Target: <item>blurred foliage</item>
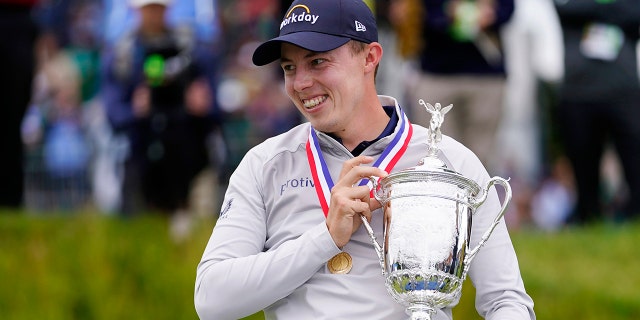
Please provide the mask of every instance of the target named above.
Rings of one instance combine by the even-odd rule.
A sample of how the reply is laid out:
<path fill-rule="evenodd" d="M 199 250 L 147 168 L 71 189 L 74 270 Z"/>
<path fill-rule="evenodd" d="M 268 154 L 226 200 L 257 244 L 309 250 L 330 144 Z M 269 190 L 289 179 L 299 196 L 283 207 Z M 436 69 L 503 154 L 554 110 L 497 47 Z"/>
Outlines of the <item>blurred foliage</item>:
<path fill-rule="evenodd" d="M 130 218 L 121 218 L 89 213 L 75 214 L 37 214 L 0 211 L 0 315 L 6 320 L 113 319 L 198 319 L 192 303 L 196 268 L 215 221 L 199 221 L 189 239 L 178 244 L 169 237 L 167 217 L 149 214 Z M 637 291 L 640 284 L 640 261 L 635 254 L 640 238 L 640 224 L 602 225 L 580 228 L 568 228 L 553 234 L 534 230 L 520 230 L 512 234 L 526 288 L 535 301 L 538 319 L 640 319 L 640 296 Z M 480 319 L 474 308 L 474 288 L 467 280 L 460 303 L 454 310 L 455 319 Z M 263 319 L 262 314 L 258 314 L 246 319 Z"/>

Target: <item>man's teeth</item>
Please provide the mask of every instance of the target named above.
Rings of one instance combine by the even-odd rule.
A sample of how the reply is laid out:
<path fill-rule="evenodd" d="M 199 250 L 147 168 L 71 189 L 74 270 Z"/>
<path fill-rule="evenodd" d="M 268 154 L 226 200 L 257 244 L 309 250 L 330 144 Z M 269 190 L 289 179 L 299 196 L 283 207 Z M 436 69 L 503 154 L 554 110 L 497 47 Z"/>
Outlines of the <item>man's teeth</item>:
<path fill-rule="evenodd" d="M 326 100 L 326 97 L 324 96 L 320 97 L 317 97 L 312 99 L 306 100 L 303 101 L 304 105 L 305 108 L 309 109 L 314 107 L 318 105 Z"/>

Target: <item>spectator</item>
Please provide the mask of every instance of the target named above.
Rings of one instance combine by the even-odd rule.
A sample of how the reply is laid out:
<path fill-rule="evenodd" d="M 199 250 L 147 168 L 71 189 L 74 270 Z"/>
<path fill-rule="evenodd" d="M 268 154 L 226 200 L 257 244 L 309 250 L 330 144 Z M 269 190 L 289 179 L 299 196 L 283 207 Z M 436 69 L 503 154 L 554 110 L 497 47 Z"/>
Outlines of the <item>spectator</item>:
<path fill-rule="evenodd" d="M 503 101 L 506 78 L 500 33 L 501 29 L 510 18 L 514 10 L 514 0 L 458 0 L 454 1 L 436 0 L 422 0 L 423 19 L 417 27 L 421 27 L 421 48 L 417 54 L 418 81 L 411 86 L 409 96 L 408 113 L 413 122 L 427 126 L 428 120 L 417 101 L 422 98 L 431 103 L 453 104 L 454 108 L 443 131 L 465 144 L 476 153 L 482 162 L 490 168 L 493 166 L 496 134 L 503 110 Z M 407 13 L 396 14 L 402 16 Z"/>
<path fill-rule="evenodd" d="M 53 2 L 42 2 L 33 13 L 39 24 L 47 26 L 46 46 L 38 46 L 39 63 L 31 99 L 31 106 L 27 117 L 23 123 L 23 140 L 27 147 L 24 160 L 25 172 L 25 203 L 28 209 L 47 210 L 61 209 L 72 210 L 86 204 L 91 194 L 89 169 L 93 160 L 93 154 L 87 134 L 89 127 L 85 111 L 95 104 L 98 89 L 99 51 L 99 1 L 64 0 Z"/>
<path fill-rule="evenodd" d="M 39 210 L 72 210 L 86 204 L 90 194 L 88 175 L 91 150 L 86 136 L 87 122 L 84 113 L 84 105 L 81 100 L 82 79 L 78 62 L 67 50 L 60 50 L 44 62 L 37 74 L 31 105 L 23 127 L 23 139 L 27 147 L 25 152 L 26 182 L 25 197 L 27 208 Z"/>
<path fill-rule="evenodd" d="M 568 222 L 579 224 L 594 222 L 615 215 L 616 219 L 637 218 L 640 213 L 640 127 L 640 81 L 638 75 L 637 43 L 640 36 L 640 0 L 625 0 L 607 1 L 585 0 L 581 1 L 556 1 L 556 9 L 561 22 L 564 40 L 564 77 L 560 92 L 555 121 L 566 153 L 573 169 L 577 191 L 577 204 Z M 622 164 L 627 190 L 619 190 L 625 193 L 626 202 L 612 212 L 605 212 L 602 194 L 601 165 L 604 151 L 610 143 L 614 146 Z"/>
<path fill-rule="evenodd" d="M 130 4 L 140 12 L 140 22 L 112 46 L 108 46 L 104 54 L 103 73 L 103 95 L 108 119 L 116 132 L 127 134 L 130 145 L 130 154 L 125 166 L 123 214 L 131 214 L 143 209 L 156 210 L 178 217 L 187 216 L 189 207 L 188 198 L 191 183 L 196 175 L 208 165 L 208 152 L 206 141 L 213 124 L 212 113 L 214 100 L 211 81 L 215 60 L 210 47 L 196 38 L 192 29 L 186 26 L 174 27 L 168 25 L 166 17 L 167 6 L 171 5 L 170 0 L 132 0 Z M 138 203 L 132 196 L 142 194 L 142 203 Z"/>
<path fill-rule="evenodd" d="M 510 177 L 514 196 L 513 203 L 506 215 L 507 223 L 514 227 L 531 222 L 531 200 L 540 185 L 562 188 L 562 184 L 551 183 L 545 178 L 543 183 L 541 178 L 556 174 L 546 164 L 550 158 L 548 141 L 543 140 L 543 134 L 548 134 L 548 100 L 555 93 L 552 89 L 556 88 L 562 76 L 563 51 L 562 34 L 559 20 L 552 0 L 516 0 L 514 14 L 502 30 L 502 36 L 505 53 L 505 67 L 508 73 L 505 93 L 504 108 L 497 139 L 496 158 L 497 174 Z M 543 190 L 542 194 L 534 198 L 538 199 L 555 193 Z"/>

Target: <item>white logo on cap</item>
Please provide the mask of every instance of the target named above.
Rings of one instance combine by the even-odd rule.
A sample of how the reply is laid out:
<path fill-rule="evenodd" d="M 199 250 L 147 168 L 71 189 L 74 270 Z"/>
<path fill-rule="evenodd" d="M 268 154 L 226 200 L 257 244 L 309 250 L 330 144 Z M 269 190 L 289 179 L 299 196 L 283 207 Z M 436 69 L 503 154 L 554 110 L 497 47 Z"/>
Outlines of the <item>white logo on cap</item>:
<path fill-rule="evenodd" d="M 355 25 L 356 31 L 360 31 L 364 32 L 366 31 L 366 27 L 363 24 L 356 20 L 355 23 Z"/>
<path fill-rule="evenodd" d="M 310 10 L 307 6 L 303 5 L 296 5 L 289 10 L 287 14 L 284 18 L 280 25 L 280 29 L 287 25 L 291 23 L 304 22 L 310 22 L 312 25 L 316 23 L 320 15 L 315 15 L 311 14 Z M 298 14 L 292 12 L 297 8 L 301 8 L 303 9 L 302 13 Z"/>

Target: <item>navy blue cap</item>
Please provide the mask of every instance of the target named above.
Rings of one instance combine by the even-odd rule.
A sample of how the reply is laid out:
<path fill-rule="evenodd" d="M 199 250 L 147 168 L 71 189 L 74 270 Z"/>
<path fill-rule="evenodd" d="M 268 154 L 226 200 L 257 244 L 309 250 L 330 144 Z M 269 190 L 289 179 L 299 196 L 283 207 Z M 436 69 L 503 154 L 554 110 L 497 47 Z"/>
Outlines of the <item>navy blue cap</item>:
<path fill-rule="evenodd" d="M 270 63 L 280 58 L 281 42 L 287 42 L 314 52 L 326 52 L 337 48 L 345 44 L 351 39 L 366 43 L 378 42 L 378 34 L 375 18 L 369 7 L 361 0 L 296 0 L 291 5 L 281 23 L 279 36 L 258 46 L 254 52 L 252 60 L 255 65 L 260 66 Z"/>

